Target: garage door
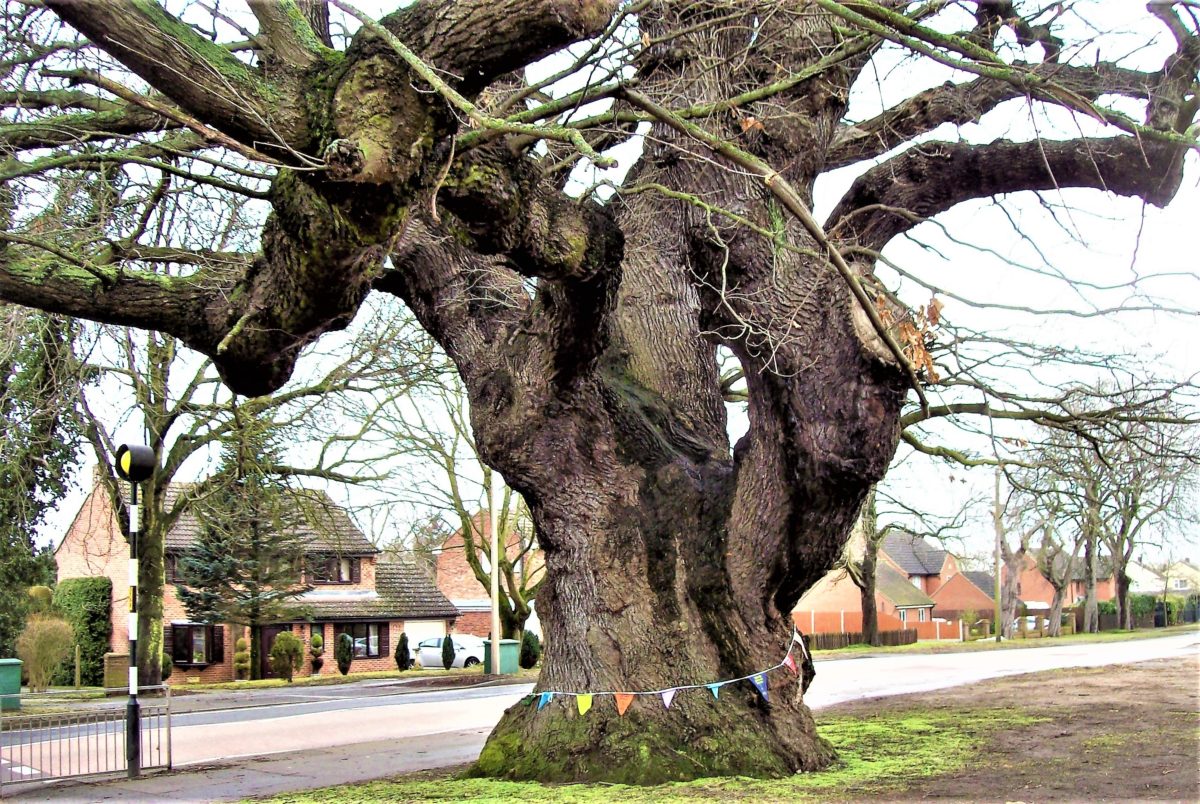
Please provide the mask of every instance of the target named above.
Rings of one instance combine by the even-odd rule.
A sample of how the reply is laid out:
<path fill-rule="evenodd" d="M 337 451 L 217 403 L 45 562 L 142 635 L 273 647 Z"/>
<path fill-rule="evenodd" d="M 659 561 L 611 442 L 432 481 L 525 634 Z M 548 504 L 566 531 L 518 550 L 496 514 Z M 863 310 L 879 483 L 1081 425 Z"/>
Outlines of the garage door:
<path fill-rule="evenodd" d="M 417 644 L 426 639 L 444 636 L 446 632 L 445 620 L 409 620 L 404 623 L 404 631 L 408 638 L 411 651 Z"/>

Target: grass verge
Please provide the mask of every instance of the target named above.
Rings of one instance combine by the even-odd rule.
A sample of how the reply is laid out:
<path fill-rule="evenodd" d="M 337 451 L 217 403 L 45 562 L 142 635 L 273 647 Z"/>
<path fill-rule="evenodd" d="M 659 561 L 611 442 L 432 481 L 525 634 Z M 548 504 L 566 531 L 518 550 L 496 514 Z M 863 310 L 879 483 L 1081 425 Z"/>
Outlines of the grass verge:
<path fill-rule="evenodd" d="M 566 802 L 570 804 L 608 804 L 612 802 L 693 802 L 704 799 L 768 802 L 875 796 L 908 789 L 923 779 L 956 772 L 981 758 L 982 750 L 993 733 L 1023 727 L 1043 719 L 1017 709 L 952 708 L 914 709 L 863 718 L 859 716 L 831 716 L 818 726 L 821 734 L 838 748 L 839 764 L 827 771 L 774 780 L 740 778 L 703 780 L 641 788 L 622 785 L 544 785 L 535 783 L 441 777 L 406 778 L 313 790 L 266 799 L 273 804 L 324 804 L 330 802 L 374 803 L 467 801 L 476 802 Z"/>
<path fill-rule="evenodd" d="M 998 643 L 993 639 L 979 640 L 971 642 L 937 641 L 919 641 L 910 645 L 875 647 L 863 644 L 830 650 L 813 650 L 814 659 L 858 658 L 869 656 L 899 653 L 918 654 L 960 653 L 996 650 L 1027 649 L 1063 645 L 1117 642 L 1166 637 L 1200 630 L 1200 623 L 1166 628 L 1144 629 L 1133 631 L 1108 631 L 1091 634 L 1073 634 L 1055 638 L 1037 638 L 1008 640 Z"/>

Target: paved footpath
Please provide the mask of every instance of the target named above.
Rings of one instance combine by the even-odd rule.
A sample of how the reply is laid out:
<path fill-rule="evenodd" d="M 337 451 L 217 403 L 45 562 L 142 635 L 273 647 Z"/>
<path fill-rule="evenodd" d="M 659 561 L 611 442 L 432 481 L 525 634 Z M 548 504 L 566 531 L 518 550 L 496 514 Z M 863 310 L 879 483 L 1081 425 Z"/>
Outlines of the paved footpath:
<path fill-rule="evenodd" d="M 334 747 L 316 747 L 327 741 L 331 712 L 295 715 L 265 720 L 204 727 L 205 750 L 195 754 L 209 759 L 171 773 L 158 773 L 141 778 L 72 783 L 29 789 L 12 800 L 37 801 L 225 801 L 370 780 L 420 770 L 464 764 L 475 759 L 499 714 L 528 688 L 515 686 L 512 694 L 468 702 L 481 718 L 474 724 L 446 712 L 447 704 L 414 703 L 402 706 L 388 705 L 353 710 L 355 742 Z M 814 709 L 851 699 L 918 692 L 960 685 L 984 679 L 1061 667 L 1094 666 L 1170 658 L 1186 659 L 1200 666 L 1200 634 L 1192 632 L 1159 639 L 954 654 L 893 654 L 876 657 L 818 661 L 818 675 L 806 698 Z M 289 746 L 300 744 L 301 749 L 263 755 L 279 743 L 285 731 Z M 404 734 L 404 730 L 423 723 L 437 733 Z M 391 731 L 379 731 L 381 722 L 390 725 Z"/>

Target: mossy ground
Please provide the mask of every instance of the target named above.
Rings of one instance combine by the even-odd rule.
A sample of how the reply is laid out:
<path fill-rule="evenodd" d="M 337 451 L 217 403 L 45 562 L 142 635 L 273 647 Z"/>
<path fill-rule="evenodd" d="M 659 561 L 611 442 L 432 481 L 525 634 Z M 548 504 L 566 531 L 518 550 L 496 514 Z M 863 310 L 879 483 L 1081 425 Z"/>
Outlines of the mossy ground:
<path fill-rule="evenodd" d="M 640 787 L 621 785 L 550 785 L 465 778 L 383 781 L 348 787 L 329 788 L 269 799 L 276 804 L 308 804 L 312 802 L 412 802 L 447 801 L 498 802 L 693 802 L 704 799 L 775 802 L 780 800 L 823 799 L 859 794 L 871 795 L 909 788 L 923 778 L 956 771 L 974 760 L 990 736 L 999 731 L 1018 729 L 1039 719 L 1023 712 L 963 709 L 950 711 L 918 711 L 882 714 L 876 717 L 838 716 L 826 719 L 819 727 L 820 734 L 837 747 L 840 757 L 838 765 L 826 771 L 773 780 L 761 780 L 738 777 Z"/>
<path fill-rule="evenodd" d="M 743 802 L 948 799 L 1014 801 L 1166 799 L 1200 801 L 1200 668 L 1194 656 L 1113 667 L 1069 669 L 1009 677 L 949 690 L 848 703 L 817 713 L 820 734 L 839 751 L 839 762 L 827 771 L 774 780 L 727 778 L 644 787 L 617 785 L 552 785 L 464 778 L 453 773 L 432 771 L 385 781 L 308 791 L 268 799 L 275 804 L 304 804 L 320 802 L 581 802 L 694 802 L 702 799 Z"/>

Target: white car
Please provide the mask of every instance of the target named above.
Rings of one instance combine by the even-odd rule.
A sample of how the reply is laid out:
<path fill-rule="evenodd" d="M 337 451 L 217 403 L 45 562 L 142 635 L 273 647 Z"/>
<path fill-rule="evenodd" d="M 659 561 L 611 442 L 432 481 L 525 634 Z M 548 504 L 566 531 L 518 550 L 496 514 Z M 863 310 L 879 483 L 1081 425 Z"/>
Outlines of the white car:
<path fill-rule="evenodd" d="M 482 662 L 484 657 L 484 643 L 482 638 L 470 635 L 455 634 L 448 638 L 452 639 L 455 650 L 455 656 L 452 668 L 472 667 Z M 417 658 L 423 668 L 430 669 L 443 668 L 442 647 L 443 637 L 425 639 L 418 644 Z"/>

